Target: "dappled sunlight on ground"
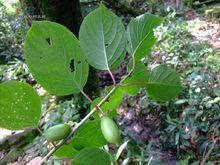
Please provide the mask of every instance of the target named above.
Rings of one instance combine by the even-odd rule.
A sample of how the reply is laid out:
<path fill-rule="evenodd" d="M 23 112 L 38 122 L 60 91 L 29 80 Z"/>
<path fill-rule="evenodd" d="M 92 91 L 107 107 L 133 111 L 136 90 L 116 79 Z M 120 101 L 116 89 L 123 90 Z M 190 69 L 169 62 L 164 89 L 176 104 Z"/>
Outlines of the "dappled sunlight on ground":
<path fill-rule="evenodd" d="M 192 36 L 193 42 L 206 42 L 214 48 L 220 50 L 220 24 L 218 23 L 205 18 L 198 17 L 196 18 L 188 21 L 189 24 L 192 28 L 189 29 L 189 33 L 190 32 Z"/>

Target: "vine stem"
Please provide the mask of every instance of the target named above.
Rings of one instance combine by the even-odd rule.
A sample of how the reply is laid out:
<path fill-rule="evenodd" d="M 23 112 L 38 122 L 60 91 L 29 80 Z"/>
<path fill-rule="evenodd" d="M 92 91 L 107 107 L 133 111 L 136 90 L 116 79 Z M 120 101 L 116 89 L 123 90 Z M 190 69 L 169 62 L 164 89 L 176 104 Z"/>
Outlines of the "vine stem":
<path fill-rule="evenodd" d="M 213 143 L 212 144 L 210 148 L 204 158 L 201 162 L 200 165 L 205 165 L 205 164 L 209 157 L 211 153 L 215 148 L 216 143 L 219 141 L 220 141 L 220 138 L 217 137 L 215 138 L 217 132 L 220 127 L 220 125 L 216 125 L 218 126 L 214 129 L 211 139 L 212 138 Z"/>
<path fill-rule="evenodd" d="M 103 116 L 104 114 L 104 113 L 100 107 L 101 106 L 99 106 L 96 104 L 94 102 L 83 90 L 80 90 L 80 91 L 87 100 L 89 100 L 89 102 L 97 109 L 95 110 L 99 110 L 100 111 Z"/>
<path fill-rule="evenodd" d="M 113 84 L 116 85 L 116 81 L 114 76 L 110 69 L 108 71 L 113 81 Z"/>
<path fill-rule="evenodd" d="M 81 126 L 82 125 L 96 112 L 97 108 L 96 107 L 92 109 L 82 120 L 73 127 L 71 132 L 68 136 L 68 137 L 61 141 L 55 146 L 57 147 L 52 148 L 48 153 L 37 165 L 41 165 L 42 164 L 51 156 L 63 145 L 65 144 L 67 140 L 71 138 L 73 135 Z M 116 84 L 105 97 L 101 100 L 97 106 L 98 107 L 99 107 L 108 100 L 111 95 L 113 94 L 116 89 L 122 85 L 123 81 L 124 81 L 131 75 L 135 68 L 135 60 L 133 55 L 132 57 L 132 68 L 128 74 L 128 75 L 125 76 L 120 82 L 121 83 Z M 84 96 L 88 99 L 89 98 L 92 101 L 89 97 L 87 98 L 86 96 L 88 95 L 86 95 Z M 84 93 L 85 95 L 84 91 L 82 94 Z"/>

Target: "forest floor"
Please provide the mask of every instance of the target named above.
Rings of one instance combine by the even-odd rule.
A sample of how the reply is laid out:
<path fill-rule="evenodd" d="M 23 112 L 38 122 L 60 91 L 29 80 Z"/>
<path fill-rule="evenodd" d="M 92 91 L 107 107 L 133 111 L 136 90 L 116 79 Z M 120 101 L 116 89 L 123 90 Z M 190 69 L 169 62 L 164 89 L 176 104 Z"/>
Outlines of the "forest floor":
<path fill-rule="evenodd" d="M 188 19 L 189 24 L 193 25 L 191 29 L 189 31 L 193 37 L 192 40 L 192 42 L 206 42 L 215 49 L 219 51 L 220 51 L 220 25 L 217 19 L 215 22 L 214 20 L 207 17 L 201 16 L 195 12 L 194 11 L 190 11 L 185 14 L 187 19 Z"/>
<path fill-rule="evenodd" d="M 125 132 L 136 141 L 142 144 L 146 144 L 150 140 L 155 146 L 160 142 L 159 137 L 157 134 L 157 130 L 162 127 L 162 122 L 159 116 L 159 112 L 155 109 L 149 112 L 146 107 L 142 107 L 143 97 L 145 94 L 141 95 L 141 94 L 130 98 L 126 98 L 120 107 L 118 111 L 122 118 L 120 122 L 126 130 Z M 203 15 L 199 14 L 195 11 L 190 9 L 183 14 L 184 20 L 190 28 L 188 30 L 190 38 L 189 38 L 188 42 L 192 44 L 202 45 L 203 43 L 207 44 L 216 51 L 217 55 L 215 60 L 217 60 L 220 65 L 220 25 L 219 20 L 210 19 L 210 18 Z M 171 150 L 161 152 L 155 148 L 150 152 L 154 153 L 154 152 L 158 155 L 152 155 L 153 158 L 159 159 L 168 164 L 176 164 L 176 158 Z M 220 72 L 216 75 L 217 79 L 220 79 Z M 204 60 L 199 57 L 196 57 L 196 60 Z M 185 69 L 189 69 L 191 66 L 187 67 L 186 65 Z M 220 82 L 218 82 L 217 86 L 220 86 Z M 161 62 L 160 60 L 156 62 Z M 184 108 L 181 110 L 184 111 Z"/>

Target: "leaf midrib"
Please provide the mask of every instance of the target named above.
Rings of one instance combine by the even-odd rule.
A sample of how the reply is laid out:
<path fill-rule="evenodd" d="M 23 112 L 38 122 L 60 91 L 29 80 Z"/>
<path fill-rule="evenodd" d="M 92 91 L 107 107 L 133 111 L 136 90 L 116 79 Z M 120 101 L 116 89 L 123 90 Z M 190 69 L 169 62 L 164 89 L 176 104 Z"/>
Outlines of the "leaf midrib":
<path fill-rule="evenodd" d="M 142 82 L 138 81 L 140 82 L 136 82 L 126 83 L 125 86 L 127 86 L 129 84 L 133 84 L 133 85 L 130 86 L 143 85 L 159 85 L 173 87 L 181 87 L 181 85 L 171 85 L 163 83 L 153 82 Z M 139 83 L 137 84 L 134 83 Z"/>
<path fill-rule="evenodd" d="M 103 47 L 105 59 L 106 64 L 107 68 L 108 71 L 109 69 L 108 63 L 106 50 L 105 45 L 105 41 L 104 32 L 103 28 L 104 30 L 103 23 L 104 25 L 103 21 L 102 10 L 101 11 L 101 15 L 100 13 L 101 17 L 101 20 L 102 24 L 101 29 L 102 27 L 101 31 L 103 42 Z"/>
<path fill-rule="evenodd" d="M 133 57 L 135 55 L 138 49 L 143 42 L 148 36 L 151 32 L 150 30 L 145 36 L 139 43 L 135 49 L 132 55 Z M 152 26 L 152 22 L 149 26 L 151 27 Z"/>

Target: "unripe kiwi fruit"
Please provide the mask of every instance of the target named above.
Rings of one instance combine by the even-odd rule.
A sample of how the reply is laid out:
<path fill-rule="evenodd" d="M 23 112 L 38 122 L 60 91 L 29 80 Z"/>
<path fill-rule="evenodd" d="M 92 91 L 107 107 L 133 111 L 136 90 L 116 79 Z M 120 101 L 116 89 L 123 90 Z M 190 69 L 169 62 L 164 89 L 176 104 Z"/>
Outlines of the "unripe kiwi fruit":
<path fill-rule="evenodd" d="M 109 117 L 105 115 L 101 117 L 101 130 L 104 137 L 109 143 L 113 143 L 117 145 L 119 145 L 121 139 L 119 129 L 115 122 Z"/>
<path fill-rule="evenodd" d="M 56 141 L 61 140 L 65 138 L 70 134 L 71 130 L 70 126 L 66 124 L 60 124 L 53 126 L 46 130 L 44 134 L 46 138 L 50 141 Z"/>

